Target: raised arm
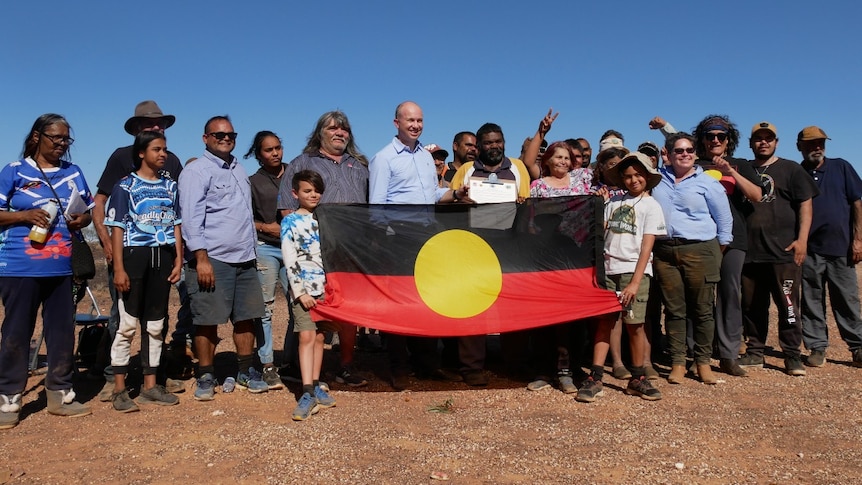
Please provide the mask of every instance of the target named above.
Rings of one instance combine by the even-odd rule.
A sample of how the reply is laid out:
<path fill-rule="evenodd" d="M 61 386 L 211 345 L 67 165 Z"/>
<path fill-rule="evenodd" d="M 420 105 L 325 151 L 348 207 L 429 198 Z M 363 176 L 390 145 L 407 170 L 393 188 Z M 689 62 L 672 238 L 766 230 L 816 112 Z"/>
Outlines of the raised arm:
<path fill-rule="evenodd" d="M 536 162 L 542 142 L 549 131 L 554 121 L 557 117 L 559 113 L 553 114 L 552 107 L 540 122 L 536 133 L 532 138 L 525 152 L 523 161 L 532 180 L 538 179 L 541 175 L 541 167 Z"/>

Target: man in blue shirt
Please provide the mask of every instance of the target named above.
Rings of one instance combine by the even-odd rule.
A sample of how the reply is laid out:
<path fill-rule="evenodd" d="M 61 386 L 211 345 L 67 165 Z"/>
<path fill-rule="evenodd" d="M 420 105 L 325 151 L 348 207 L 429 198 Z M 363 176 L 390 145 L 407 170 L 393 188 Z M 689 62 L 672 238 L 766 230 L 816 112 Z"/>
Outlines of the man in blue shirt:
<path fill-rule="evenodd" d="M 803 286 L 802 293 L 803 310 L 802 315 L 803 342 L 810 353 L 806 363 L 814 368 L 824 365 L 828 337 L 825 314 L 825 292 L 827 285 L 834 317 L 842 338 L 851 350 L 853 366 L 862 367 L 862 324 L 858 285 L 855 267 L 862 257 L 862 180 L 847 160 L 825 157 L 826 133 L 817 126 L 805 127 L 798 135 L 797 147 L 803 156 L 802 166 L 813 179 L 821 193 L 813 201 L 813 213 L 808 245 L 808 255 L 802 267 Z"/>
<path fill-rule="evenodd" d="M 228 116 L 215 116 L 206 123 L 203 138 L 206 148 L 204 154 L 184 169 L 179 180 L 180 207 L 184 218 L 183 237 L 185 241 L 187 266 L 186 273 L 195 332 L 194 343 L 199 363 L 197 386 L 194 396 L 196 400 L 206 401 L 214 399 L 215 382 L 213 361 L 218 337 L 217 326 L 231 320 L 234 326 L 233 333 L 239 365 L 237 385 L 253 392 L 266 392 L 269 388 L 253 365 L 254 321 L 264 315 L 264 304 L 256 267 L 255 252 L 257 238 L 255 233 L 248 175 L 235 157 L 231 155 L 237 135 Z"/>

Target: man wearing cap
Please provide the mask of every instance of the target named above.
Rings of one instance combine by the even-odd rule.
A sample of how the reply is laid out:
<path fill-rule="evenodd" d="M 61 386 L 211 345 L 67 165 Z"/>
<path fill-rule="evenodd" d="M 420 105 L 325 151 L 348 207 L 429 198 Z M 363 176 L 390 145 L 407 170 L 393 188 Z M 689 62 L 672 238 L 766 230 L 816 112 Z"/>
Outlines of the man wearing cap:
<path fill-rule="evenodd" d="M 463 131 L 456 134 L 453 140 L 452 148 L 453 152 L 453 161 L 449 163 L 447 169 L 444 174 L 444 179 L 448 187 L 457 170 L 465 163 L 472 162 L 476 159 L 478 152 L 476 137 L 474 133 L 467 131 Z"/>
<path fill-rule="evenodd" d="M 802 340 L 802 325 L 799 318 L 802 265 L 805 259 L 812 216 L 812 200 L 820 191 L 799 165 L 794 162 L 774 156 L 778 143 L 777 131 L 774 125 L 765 121 L 754 125 L 751 131 L 750 146 L 754 155 L 752 165 L 760 178 L 764 193 L 760 202 L 753 204 L 753 210 L 746 214 L 748 245 L 741 277 L 743 323 L 745 334 L 748 338 L 746 354 L 737 359 L 739 366 L 745 368 L 762 368 L 769 321 L 770 294 L 778 310 L 778 339 L 785 357 L 786 372 L 790 375 L 805 375 L 805 369 L 801 366 L 800 351 Z"/>
<path fill-rule="evenodd" d="M 449 182 L 444 180 L 444 175 L 447 170 L 446 158 L 448 157 L 448 152 L 436 144 L 429 144 L 424 147 L 432 156 L 437 174 L 438 186 L 442 188 L 448 188 Z"/>
<path fill-rule="evenodd" d="M 109 359 L 108 351 L 117 329 L 119 320 L 118 305 L 118 297 L 113 282 L 113 256 L 110 235 L 104 222 L 107 202 L 115 184 L 134 170 L 133 146 L 129 145 L 115 150 L 108 160 L 97 185 L 97 192 L 94 198 L 93 224 L 104 252 L 108 273 L 108 286 L 112 301 L 107 336 L 103 341 L 102 347 L 96 367 L 106 364 Z M 136 104 L 134 115 L 125 122 L 124 130 L 133 137 L 144 131 L 157 131 L 162 133 L 175 123 L 175 116 L 164 114 L 154 100 L 147 100 Z M 182 350 L 184 355 L 187 341 L 192 330 L 190 318 L 186 318 L 184 307 L 179 313 L 177 325 L 173 335 L 173 342 L 183 342 Z M 179 158 L 173 153 L 168 151 L 162 175 L 177 181 L 182 168 Z M 105 368 L 106 385 L 98 397 L 103 401 L 109 400 L 113 389 L 113 376 L 111 367 Z M 172 382 L 168 390 L 177 391 L 183 389 Z M 186 300 L 184 287 L 178 286 L 182 300 Z"/>
<path fill-rule="evenodd" d="M 862 368 L 862 324 L 858 285 L 855 267 L 862 257 L 862 181 L 850 163 L 843 159 L 825 157 L 827 135 L 820 127 L 808 126 L 797 135 L 797 147 L 803 157 L 802 166 L 820 190 L 820 195 L 813 200 L 813 213 L 808 245 L 808 255 L 802 266 L 802 328 L 805 347 L 811 352 L 806 363 L 817 368 L 824 364 L 828 339 L 825 304 L 827 287 L 834 317 L 840 334 L 852 353 L 852 365 Z"/>
<path fill-rule="evenodd" d="M 591 163 L 592 148 L 588 140 L 584 138 L 577 138 L 576 141 L 580 144 L 582 153 L 584 158 L 583 162 L 582 167 L 589 167 Z"/>

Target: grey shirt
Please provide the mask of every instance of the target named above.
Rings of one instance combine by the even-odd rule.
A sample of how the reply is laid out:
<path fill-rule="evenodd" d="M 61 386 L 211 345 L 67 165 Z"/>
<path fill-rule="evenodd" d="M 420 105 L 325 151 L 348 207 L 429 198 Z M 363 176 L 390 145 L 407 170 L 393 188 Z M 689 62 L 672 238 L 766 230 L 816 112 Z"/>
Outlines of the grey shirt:
<path fill-rule="evenodd" d="M 294 211 L 299 208 L 298 202 L 292 195 L 292 180 L 294 175 L 301 170 L 312 170 L 318 172 L 322 177 L 325 185 L 325 189 L 320 201 L 321 204 L 332 203 L 366 203 L 368 199 L 368 182 L 369 172 L 366 166 L 348 154 L 343 155 L 341 162 L 337 162 L 318 152 L 316 153 L 302 153 L 289 163 L 282 177 L 278 198 L 277 209 L 282 210 L 289 210 Z"/>

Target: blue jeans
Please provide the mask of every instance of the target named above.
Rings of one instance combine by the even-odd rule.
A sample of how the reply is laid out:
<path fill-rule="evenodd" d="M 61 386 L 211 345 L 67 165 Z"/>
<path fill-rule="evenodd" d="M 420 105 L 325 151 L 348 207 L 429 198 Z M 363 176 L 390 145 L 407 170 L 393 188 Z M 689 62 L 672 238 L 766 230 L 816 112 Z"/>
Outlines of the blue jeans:
<path fill-rule="evenodd" d="M 826 322 L 826 292 L 827 286 L 834 317 L 841 337 L 847 344 L 851 351 L 862 348 L 862 319 L 860 319 L 860 303 L 858 285 L 855 267 L 848 264 L 846 257 L 832 257 L 808 253 L 802 268 L 803 283 L 802 288 L 802 320 L 803 340 L 806 348 L 810 350 L 825 350 L 828 345 L 828 334 Z"/>
<path fill-rule="evenodd" d="M 261 331 L 262 335 L 257 335 L 258 345 L 258 355 L 262 365 L 271 365 L 274 360 L 272 332 L 272 317 L 276 294 L 276 281 L 280 282 L 285 296 L 287 298 L 288 285 L 286 272 L 280 247 L 260 243 L 257 247 L 257 268 L 265 307 L 265 311 L 262 320 Z"/>

